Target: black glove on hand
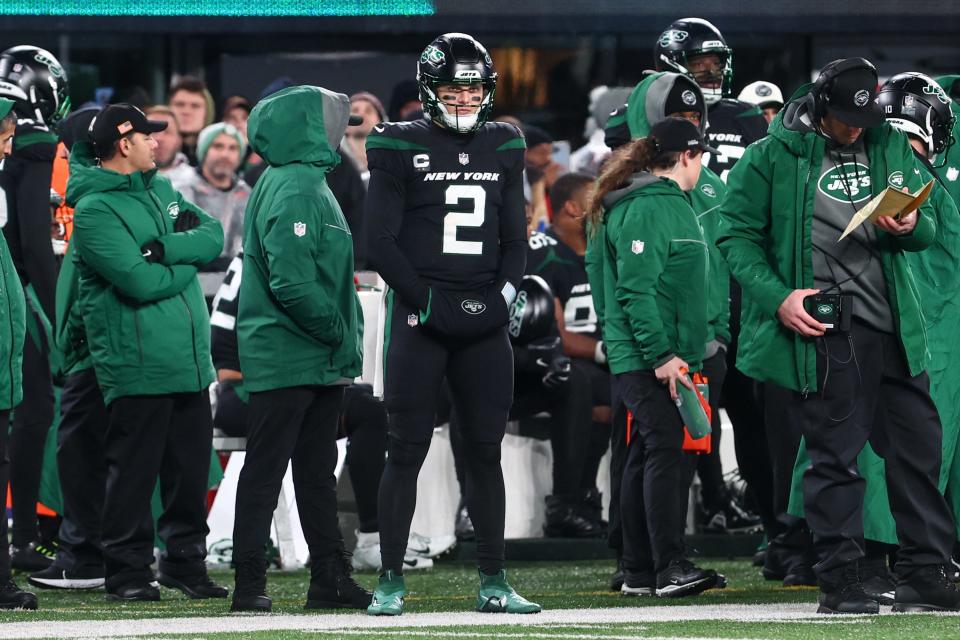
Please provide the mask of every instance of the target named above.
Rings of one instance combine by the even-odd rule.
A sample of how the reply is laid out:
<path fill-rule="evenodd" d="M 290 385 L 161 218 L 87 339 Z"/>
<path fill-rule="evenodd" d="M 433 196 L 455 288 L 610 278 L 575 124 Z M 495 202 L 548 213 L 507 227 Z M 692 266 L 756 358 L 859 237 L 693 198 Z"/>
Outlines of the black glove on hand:
<path fill-rule="evenodd" d="M 563 355 L 561 342 L 559 337 L 551 337 L 536 341 L 522 348 L 526 350 L 532 365 L 541 377 L 542 384 L 548 388 L 556 388 L 568 382 L 570 376 L 571 362 L 569 358 Z"/>
<path fill-rule="evenodd" d="M 543 385 L 547 388 L 555 388 L 565 385 L 569 380 L 571 369 L 571 361 L 569 357 L 562 355 L 554 357 L 550 362 L 550 367 L 544 375 L 542 379 Z"/>
<path fill-rule="evenodd" d="M 182 232 L 192 230 L 200 225 L 200 219 L 197 214 L 188 210 L 180 212 L 174 224 L 174 232 Z"/>
<path fill-rule="evenodd" d="M 158 263 L 162 261 L 165 251 L 163 244 L 158 239 L 145 244 L 141 248 L 142 255 L 147 262 L 152 263 Z"/>

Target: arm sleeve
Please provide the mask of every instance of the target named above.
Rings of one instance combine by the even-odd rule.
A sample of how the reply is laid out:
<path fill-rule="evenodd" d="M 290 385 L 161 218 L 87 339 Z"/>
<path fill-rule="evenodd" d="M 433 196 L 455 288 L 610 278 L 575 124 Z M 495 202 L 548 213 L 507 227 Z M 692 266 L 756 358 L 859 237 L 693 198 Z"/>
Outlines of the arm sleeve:
<path fill-rule="evenodd" d="M 498 274 L 498 283 L 509 282 L 516 288 L 522 278 L 526 264 L 527 248 L 525 202 L 523 192 L 523 151 L 514 151 L 518 157 L 517 163 L 512 167 L 507 177 L 504 194 L 504 203 L 500 213 L 500 227 L 499 231 L 500 245 L 500 264 Z"/>
<path fill-rule="evenodd" d="M 628 218 L 634 218 L 633 222 L 625 222 L 613 240 L 617 255 L 617 277 L 615 295 L 629 320 L 633 335 L 646 360 L 660 365 L 672 356 L 671 350 L 656 301 L 658 281 L 669 256 L 671 238 L 663 224 L 644 224 L 628 214 Z M 643 237 L 644 248 L 638 253 L 633 253 L 632 242 Z"/>
<path fill-rule="evenodd" d="M 169 266 L 177 264 L 188 264 L 198 266 L 205 265 L 219 256 L 223 249 L 224 239 L 222 224 L 200 208 L 184 198 L 177 191 L 177 200 L 181 212 L 189 210 L 195 213 L 200 219 L 200 225 L 188 231 L 167 234 L 159 238 L 164 247 L 164 254 L 163 263 Z"/>
<path fill-rule="evenodd" d="M 773 270 L 768 262 L 765 247 L 765 239 L 769 236 L 771 188 L 770 180 L 756 161 L 758 153 L 755 145 L 749 149 L 730 172 L 728 182 L 729 189 L 720 210 L 720 233 L 717 244 L 732 273 L 747 295 L 753 299 L 765 313 L 774 316 L 782 302 L 792 291 Z"/>
<path fill-rule="evenodd" d="M 298 326 L 315 339 L 326 344 L 339 344 L 343 337 L 343 325 L 339 311 L 318 279 L 318 265 L 324 259 L 319 250 L 320 243 L 318 234 L 327 233 L 322 215 L 313 199 L 295 195 L 279 203 L 274 211 L 270 212 L 261 239 L 261 243 L 269 274 L 269 287 L 279 303 Z M 306 222 L 307 233 L 301 236 L 294 234 L 294 224 L 298 222 Z"/>
<path fill-rule="evenodd" d="M 406 189 L 399 161 L 390 162 L 397 153 L 384 150 L 368 149 L 368 164 L 371 170 L 364 217 L 369 225 L 369 260 L 383 278 L 405 301 L 421 311 L 426 309 L 429 296 L 429 288 L 400 249 L 398 240 L 403 219 Z"/>
<path fill-rule="evenodd" d="M 118 216 L 113 211 L 92 207 L 75 210 L 74 230 L 78 252 L 82 260 L 122 294 L 138 302 L 150 302 L 163 299 L 180 293 L 196 278 L 197 268 L 191 265 L 166 266 L 158 263 L 149 263 L 142 257 L 140 248 Z"/>
<path fill-rule="evenodd" d="M 50 230 L 51 221 L 50 204 L 50 190 L 53 158 L 51 153 L 50 158 L 22 159 L 22 172 L 16 186 L 16 214 L 18 218 L 22 257 L 27 282 L 32 284 L 42 308 L 48 319 L 55 317 L 56 264 L 52 248 Z M 50 145 L 32 145 L 38 148 Z"/>

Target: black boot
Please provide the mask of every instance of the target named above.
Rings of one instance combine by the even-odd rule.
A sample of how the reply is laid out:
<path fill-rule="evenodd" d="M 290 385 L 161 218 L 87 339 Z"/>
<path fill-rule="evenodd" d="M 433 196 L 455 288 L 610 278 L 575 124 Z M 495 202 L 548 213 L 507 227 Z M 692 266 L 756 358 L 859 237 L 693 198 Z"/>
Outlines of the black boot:
<path fill-rule="evenodd" d="M 620 592 L 624 584 L 625 574 L 622 557 L 618 557 L 617 564 L 617 568 L 610 581 L 610 590 L 616 592 Z"/>
<path fill-rule="evenodd" d="M 266 594 L 266 572 L 267 564 L 265 559 L 259 558 L 240 560 L 235 562 L 235 586 L 230 610 L 234 612 L 250 611 L 255 612 L 270 612 L 272 607 L 272 601 Z"/>
<path fill-rule="evenodd" d="M 547 537 L 580 538 L 590 538 L 604 535 L 605 530 L 597 523 L 585 517 L 575 501 L 559 496 L 550 495 L 545 498 L 546 508 L 546 522 L 544 526 L 544 532 Z"/>
<path fill-rule="evenodd" d="M 893 611 L 909 613 L 933 611 L 960 611 L 960 593 L 955 585 L 948 578 L 943 566 L 933 565 L 918 568 L 898 577 Z"/>
<path fill-rule="evenodd" d="M 10 579 L 0 581 L 0 609 L 12 609 L 35 610 L 38 608 L 38 601 L 35 594 L 22 590 Z"/>
<path fill-rule="evenodd" d="M 598 489 L 594 488 L 585 491 L 581 499 L 581 512 L 587 519 L 600 527 L 605 535 L 609 523 L 603 519 L 602 494 Z"/>
<path fill-rule="evenodd" d="M 896 584 L 883 555 L 878 557 L 865 557 L 860 562 L 860 576 L 864 591 L 867 595 L 875 600 L 881 605 L 889 606 L 894 604 Z"/>
<path fill-rule="evenodd" d="M 329 608 L 342 608 L 365 609 L 372 603 L 372 593 L 362 588 L 351 576 L 350 554 L 341 549 L 323 558 L 315 558 L 311 568 L 311 578 L 305 609 Z"/>
<path fill-rule="evenodd" d="M 852 561 L 838 567 L 821 572 L 818 579 L 820 588 L 818 613 L 833 614 L 879 614 L 879 604 L 866 593 L 860 580 L 860 573 L 857 561 Z"/>
<path fill-rule="evenodd" d="M 161 573 L 157 576 L 159 584 L 170 589 L 177 589 L 192 599 L 226 598 L 229 594 L 228 589 L 215 583 L 206 573 L 194 577 L 178 576 Z"/>
<path fill-rule="evenodd" d="M 455 534 L 458 541 L 473 541 L 476 537 L 474 527 L 465 503 L 461 500 L 457 510 L 457 514 L 455 524 Z"/>

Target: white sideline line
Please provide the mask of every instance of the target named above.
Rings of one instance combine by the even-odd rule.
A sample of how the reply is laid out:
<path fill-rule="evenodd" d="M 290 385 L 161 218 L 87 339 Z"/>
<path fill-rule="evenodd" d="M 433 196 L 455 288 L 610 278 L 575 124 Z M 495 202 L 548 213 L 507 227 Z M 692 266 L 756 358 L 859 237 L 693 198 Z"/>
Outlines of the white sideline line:
<path fill-rule="evenodd" d="M 463 627 L 490 626 L 517 627 L 627 623 L 671 622 L 706 620 L 721 620 L 745 622 L 784 622 L 805 620 L 821 624 L 830 622 L 814 613 L 814 605 L 789 603 L 756 605 L 688 605 L 548 610 L 539 614 L 519 616 L 482 614 L 473 612 L 409 613 L 399 617 L 371 617 L 364 614 L 240 615 L 173 618 L 147 618 L 143 619 L 13 622 L 0 624 L 0 639 L 55 638 L 129 638 L 156 635 L 235 633 L 278 630 L 363 632 L 369 630 L 393 628 L 422 629 L 430 627 L 447 627 L 456 629 L 451 633 L 468 632 Z M 865 618 L 848 616 L 830 617 L 838 623 L 848 623 Z"/>

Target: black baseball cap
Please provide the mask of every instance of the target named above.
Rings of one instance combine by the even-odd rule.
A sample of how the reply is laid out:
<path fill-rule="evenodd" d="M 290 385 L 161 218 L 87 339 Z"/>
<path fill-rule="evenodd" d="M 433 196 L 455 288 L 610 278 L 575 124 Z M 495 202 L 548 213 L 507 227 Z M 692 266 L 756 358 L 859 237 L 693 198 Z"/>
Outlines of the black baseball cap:
<path fill-rule="evenodd" d="M 134 132 L 149 134 L 165 130 L 169 124 L 165 121 L 155 120 L 149 120 L 141 109 L 128 103 L 118 103 L 107 107 L 90 123 L 89 136 L 94 145 L 98 156 L 108 152 L 112 147 L 113 143 L 129 133 Z"/>
<path fill-rule="evenodd" d="M 648 138 L 655 142 L 659 151 L 676 151 L 681 152 L 696 149 L 716 154 L 720 153 L 714 148 L 709 146 L 704 139 L 698 127 L 688 120 L 676 117 L 668 117 L 654 125 L 651 129 Z"/>
<path fill-rule="evenodd" d="M 835 75 L 824 92 L 826 112 L 850 127 L 865 128 L 876 127 L 883 123 L 885 118 L 882 110 L 876 100 L 877 96 L 878 78 L 875 68 L 863 59 L 849 59 L 836 61 L 826 66 L 820 76 L 834 71 Z"/>

